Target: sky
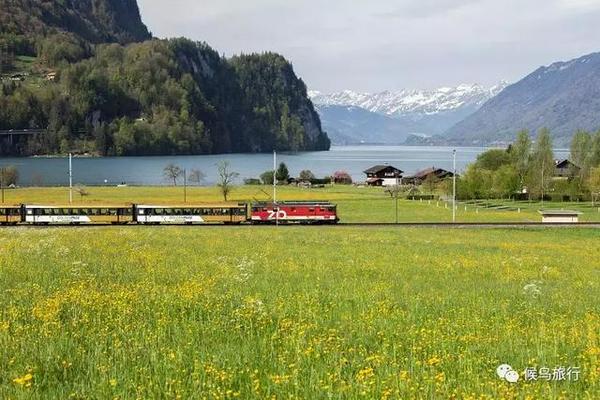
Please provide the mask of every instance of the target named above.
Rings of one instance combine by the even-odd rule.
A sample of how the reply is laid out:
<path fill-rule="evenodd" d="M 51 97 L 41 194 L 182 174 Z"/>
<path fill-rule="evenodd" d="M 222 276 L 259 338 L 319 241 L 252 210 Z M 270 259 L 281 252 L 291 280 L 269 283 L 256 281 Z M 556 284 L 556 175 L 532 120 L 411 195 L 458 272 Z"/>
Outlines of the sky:
<path fill-rule="evenodd" d="M 312 90 L 331 92 L 349 89 L 364 92 L 407 89 L 429 89 L 466 83 L 477 83 L 491 86 L 502 80 L 515 82 L 541 66 L 557 61 L 564 61 L 600 50 L 600 0 L 277 0 L 138 0 L 143 19 L 154 35 L 161 38 L 184 36 L 194 40 L 204 41 L 226 56 L 242 53 L 274 51 L 283 55 L 293 63 L 296 72 Z"/>

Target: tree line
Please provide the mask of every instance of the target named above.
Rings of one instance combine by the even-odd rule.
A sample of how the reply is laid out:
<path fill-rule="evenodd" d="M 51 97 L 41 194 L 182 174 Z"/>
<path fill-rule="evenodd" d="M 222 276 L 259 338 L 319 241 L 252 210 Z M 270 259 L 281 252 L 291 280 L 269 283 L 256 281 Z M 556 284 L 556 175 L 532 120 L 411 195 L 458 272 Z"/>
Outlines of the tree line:
<path fill-rule="evenodd" d="M 475 162 L 467 167 L 466 171 L 458 178 L 457 195 L 460 199 L 512 198 L 537 200 L 555 195 L 571 200 L 588 199 L 600 193 L 600 131 L 593 134 L 583 131 L 577 132 L 573 137 L 570 149 L 570 161 L 573 165 L 569 168 L 567 176 L 557 179 L 555 159 L 550 131 L 544 128 L 539 131 L 535 141 L 531 140 L 530 133 L 525 130 L 519 132 L 515 141 L 505 149 L 493 149 L 480 154 Z"/>
<path fill-rule="evenodd" d="M 3 81 L 0 87 L 0 129 L 45 129 L 46 133 L 27 138 L 14 147 L 3 146 L 0 152 L 18 155 L 81 153 L 115 156 L 138 155 L 212 154 L 216 153 L 319 150 L 328 150 L 331 142 L 321 128 L 319 117 L 307 96 L 305 84 L 295 74 L 291 65 L 282 56 L 272 53 L 244 55 L 226 59 L 205 44 L 184 39 L 154 40 L 127 45 L 113 44 L 92 45 L 68 33 L 58 33 L 38 40 L 35 51 L 38 63 L 54 71 L 55 79 L 34 85 L 26 82 Z"/>

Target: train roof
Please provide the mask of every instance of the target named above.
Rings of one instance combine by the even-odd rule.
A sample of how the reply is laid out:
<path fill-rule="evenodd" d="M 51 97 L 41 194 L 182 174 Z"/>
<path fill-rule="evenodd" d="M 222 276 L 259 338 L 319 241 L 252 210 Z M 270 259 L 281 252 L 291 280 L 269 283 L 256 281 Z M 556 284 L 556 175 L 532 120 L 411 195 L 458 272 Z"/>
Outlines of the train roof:
<path fill-rule="evenodd" d="M 139 208 L 232 208 L 245 207 L 247 203 L 180 203 L 178 204 L 137 204 L 136 207 Z"/>
<path fill-rule="evenodd" d="M 131 208 L 133 204 L 114 204 L 110 205 L 106 204 L 88 204 L 86 205 L 78 204 L 24 204 L 25 208 L 38 209 L 54 208 L 73 209 L 91 209 L 114 208 Z"/>
<path fill-rule="evenodd" d="M 326 200 L 320 201 L 316 201 L 312 200 L 310 201 L 286 201 L 276 202 L 276 205 L 280 206 L 284 205 L 297 206 L 331 206 L 336 205 Z M 271 201 L 267 202 L 255 202 L 251 204 L 255 206 L 274 205 L 275 204 Z"/>

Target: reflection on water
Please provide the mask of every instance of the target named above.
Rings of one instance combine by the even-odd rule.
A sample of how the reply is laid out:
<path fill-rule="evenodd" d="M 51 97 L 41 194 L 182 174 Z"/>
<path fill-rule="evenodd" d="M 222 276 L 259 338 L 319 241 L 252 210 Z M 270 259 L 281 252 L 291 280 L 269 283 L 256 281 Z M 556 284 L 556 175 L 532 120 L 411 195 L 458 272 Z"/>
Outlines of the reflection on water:
<path fill-rule="evenodd" d="M 134 185 L 157 185 L 168 184 L 163 175 L 163 168 L 171 162 L 189 170 L 198 169 L 207 175 L 204 184 L 213 184 L 216 180 L 217 165 L 222 159 L 230 162 L 233 170 L 240 173 L 240 179 L 257 177 L 266 170 L 272 169 L 272 154 L 226 154 L 224 155 L 97 158 L 74 158 L 73 163 L 74 183 L 89 185 L 128 183 Z M 356 180 L 365 180 L 362 171 L 376 164 L 391 164 L 404 171 L 406 176 L 420 169 L 434 166 L 450 170 L 452 166 L 452 147 L 372 146 L 333 147 L 330 152 L 311 152 L 288 154 L 278 154 L 278 162 L 286 162 L 292 176 L 304 169 L 309 169 L 319 177 L 328 176 L 338 170 L 346 170 Z M 68 162 L 66 158 L 0 158 L 0 165 L 16 165 L 19 169 L 21 185 L 68 185 Z M 457 147 L 457 168 L 460 172 L 482 152 L 484 148 L 463 148 Z M 556 151 L 556 157 L 567 157 L 567 151 Z"/>

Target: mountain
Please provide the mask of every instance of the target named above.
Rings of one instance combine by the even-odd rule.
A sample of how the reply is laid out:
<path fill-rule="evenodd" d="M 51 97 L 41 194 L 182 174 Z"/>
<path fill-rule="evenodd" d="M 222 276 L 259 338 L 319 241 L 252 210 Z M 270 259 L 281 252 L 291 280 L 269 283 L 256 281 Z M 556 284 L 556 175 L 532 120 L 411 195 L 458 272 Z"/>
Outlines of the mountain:
<path fill-rule="evenodd" d="M 333 143 L 337 145 L 347 145 L 361 143 L 369 143 L 373 144 L 386 143 L 397 141 L 402 141 L 407 138 L 405 126 L 397 120 L 388 116 L 372 112 L 359 107 L 351 106 L 325 105 L 317 105 L 317 110 L 321 118 L 322 123 Z M 364 132 L 371 132 L 367 137 Z"/>
<path fill-rule="evenodd" d="M 373 94 L 356 92 L 348 90 L 327 95 L 317 91 L 310 91 L 309 95 L 317 107 L 325 128 L 330 134 L 335 143 L 342 141 L 351 142 L 404 143 L 411 135 L 426 136 L 439 135 L 480 108 L 485 102 L 501 91 L 507 84 L 503 82 L 491 88 L 486 88 L 480 85 L 461 85 L 453 88 L 445 87 L 433 90 L 416 90 L 386 91 Z"/>
<path fill-rule="evenodd" d="M 0 17 L 3 22 L 0 37 L 0 130 L 42 130 L 35 136 L 20 136 L 12 143 L 0 138 L 0 154 L 18 155 L 80 153 L 115 155 L 214 154 L 218 153 L 323 150 L 329 150 L 330 141 L 308 96 L 306 86 L 285 58 L 275 53 L 247 54 L 226 58 L 206 44 L 181 38 L 166 40 L 152 39 L 140 18 L 135 0 L 67 0 L 53 1 L 31 0 L 1 0 Z"/>
<path fill-rule="evenodd" d="M 579 129 L 594 131 L 600 128 L 600 53 L 594 53 L 566 62 L 557 62 L 545 67 L 541 67 L 518 82 L 508 87 L 481 107 L 478 111 L 449 129 L 446 135 L 448 139 L 457 144 L 477 144 L 504 143 L 512 141 L 516 132 L 522 129 L 527 129 L 533 134 L 542 127 L 548 127 L 552 133 L 555 145 L 567 146 L 572 136 Z"/>
<path fill-rule="evenodd" d="M 151 35 L 141 19 L 139 10 L 136 0 L 65 0 L 55 1 L 33 0 L 0 0 L 0 33 L 8 33 L 30 37 L 41 36 L 67 32 L 91 43 L 106 43 L 110 42 L 127 43 L 151 39 Z"/>

